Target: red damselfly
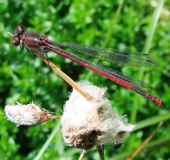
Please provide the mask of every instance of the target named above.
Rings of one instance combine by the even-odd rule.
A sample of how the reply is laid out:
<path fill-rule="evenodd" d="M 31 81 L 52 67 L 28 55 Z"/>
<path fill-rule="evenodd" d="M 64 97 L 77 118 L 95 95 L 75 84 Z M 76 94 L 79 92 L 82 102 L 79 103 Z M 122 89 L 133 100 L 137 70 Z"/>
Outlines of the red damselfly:
<path fill-rule="evenodd" d="M 15 47 L 16 46 L 20 45 L 23 51 L 24 47 L 32 53 L 34 49 L 42 53 L 46 52 L 47 51 L 52 51 L 56 53 L 77 63 L 82 66 L 90 69 L 95 72 L 102 75 L 116 83 L 125 87 L 139 94 L 148 99 L 154 103 L 159 106 L 163 106 L 163 101 L 160 99 L 150 94 L 143 89 L 144 88 L 149 88 L 151 87 L 144 82 L 139 80 L 137 80 L 131 77 L 123 75 L 123 74 L 110 68 L 103 66 L 80 57 L 67 51 L 63 49 L 61 49 L 62 47 L 71 49 L 80 53 L 82 53 L 92 57 L 95 57 L 102 60 L 123 65 L 136 66 L 150 67 L 154 67 L 158 66 L 158 65 L 155 58 L 145 53 L 134 53 L 127 51 L 120 51 L 113 49 L 100 49 L 89 46 L 85 46 L 77 44 L 65 42 L 55 42 L 50 40 L 46 37 L 34 32 L 28 33 L 30 32 L 24 32 L 24 26 L 22 25 L 18 25 L 14 33 L 12 43 Z"/>

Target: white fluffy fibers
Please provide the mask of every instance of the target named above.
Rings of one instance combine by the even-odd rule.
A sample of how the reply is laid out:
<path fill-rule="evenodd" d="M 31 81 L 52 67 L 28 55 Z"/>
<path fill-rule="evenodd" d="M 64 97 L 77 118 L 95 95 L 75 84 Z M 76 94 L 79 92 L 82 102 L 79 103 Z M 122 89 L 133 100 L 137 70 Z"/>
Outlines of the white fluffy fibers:
<path fill-rule="evenodd" d="M 5 106 L 5 109 L 4 109 L 6 116 L 7 119 L 17 124 L 17 126 L 24 125 L 32 125 L 36 124 L 43 123 L 50 119 L 57 119 L 57 116 L 55 116 L 51 115 L 48 111 L 43 108 L 41 108 L 34 103 L 33 102 L 25 105 L 21 104 L 17 102 L 18 103 L 13 105 L 9 105 Z"/>
<path fill-rule="evenodd" d="M 85 98 L 83 98 L 75 89 L 71 94 L 68 101 L 67 100 L 64 106 L 63 115 L 61 119 L 63 139 L 67 145 L 72 146 L 86 150 L 90 149 L 94 146 L 98 146 L 103 144 L 112 143 L 121 144 L 124 140 L 124 134 L 131 131 L 135 126 L 128 124 L 124 124 L 122 120 L 122 116 L 120 116 L 114 112 L 111 105 L 109 101 L 105 96 L 107 88 L 101 88 L 94 86 L 87 82 L 79 82 L 79 85 L 87 92 L 97 100 L 96 102 L 87 101 Z"/>

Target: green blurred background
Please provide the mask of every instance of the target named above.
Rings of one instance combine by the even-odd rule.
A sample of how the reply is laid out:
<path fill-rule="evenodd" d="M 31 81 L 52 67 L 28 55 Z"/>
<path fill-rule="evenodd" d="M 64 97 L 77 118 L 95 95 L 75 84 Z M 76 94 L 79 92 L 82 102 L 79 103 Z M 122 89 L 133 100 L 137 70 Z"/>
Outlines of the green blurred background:
<path fill-rule="evenodd" d="M 25 160 L 40 159 L 44 160 L 48 159 L 53 160 L 57 159 L 66 160 L 77 160 L 81 151 L 78 149 L 69 147 L 65 145 L 61 136 L 61 128 L 58 128 L 59 121 L 50 120 L 46 123 L 41 125 L 16 127 L 16 125 L 6 120 L 3 109 L 8 104 L 13 104 L 17 101 L 21 103 L 26 104 L 33 100 L 36 103 L 60 116 L 63 105 L 68 98 L 71 87 L 37 57 L 30 54 L 27 50 L 21 51 L 19 47 L 12 46 L 11 42 L 11 38 L 7 33 L 8 31 L 13 32 L 18 24 L 23 24 L 28 32 L 33 31 L 47 36 L 51 39 L 57 41 L 70 42 L 104 48 L 113 48 L 121 50 L 127 50 L 143 52 L 147 52 L 151 55 L 156 57 L 160 66 L 156 68 L 131 67 L 127 66 L 122 67 L 112 63 L 112 68 L 125 74 L 144 81 L 154 88 L 148 92 L 164 100 L 164 108 L 158 107 L 139 95 L 118 85 L 107 79 L 53 53 L 48 54 L 49 59 L 74 80 L 87 80 L 96 85 L 102 87 L 108 87 L 107 97 L 111 102 L 114 110 L 121 115 L 127 115 L 124 121 L 138 125 L 134 131 L 119 150 L 115 151 L 110 150 L 114 144 L 105 145 L 105 158 L 109 160 L 116 159 L 124 159 L 130 155 L 154 130 L 160 121 L 164 121 L 163 125 L 148 144 L 134 159 L 143 159 L 147 160 L 154 159 L 161 160 L 170 159 L 170 131 L 170 127 L 169 123 L 170 115 L 170 90 L 169 86 L 170 82 L 170 0 L 150 0 L 146 1 L 138 0 L 133 1 L 105 0 L 92 1 L 88 0 L 79 1 L 75 0 L 65 0 L 61 1 L 53 0 L 36 1 L 7 0 L 0 0 L 0 83 L 0 160 L 9 160 L 13 159 L 18 160 L 24 159 Z M 86 154 L 87 160 L 99 159 L 97 150 L 95 148 Z M 46 142 L 48 138 L 49 142 L 45 147 L 45 151 L 40 150 Z M 111 63 L 106 65 L 111 67 Z M 50 142 L 49 136 L 52 140 Z"/>

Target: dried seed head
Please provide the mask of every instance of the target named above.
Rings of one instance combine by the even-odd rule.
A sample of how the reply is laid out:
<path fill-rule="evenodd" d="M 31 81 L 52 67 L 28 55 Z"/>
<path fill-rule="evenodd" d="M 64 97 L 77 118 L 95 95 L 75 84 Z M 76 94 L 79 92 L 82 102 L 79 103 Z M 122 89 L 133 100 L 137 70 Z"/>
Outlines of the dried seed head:
<path fill-rule="evenodd" d="M 50 119 L 57 119 L 58 117 L 51 115 L 48 111 L 43 108 L 41 108 L 34 103 L 33 102 L 29 103 L 31 104 L 23 105 L 17 102 L 17 104 L 15 105 L 9 105 L 5 106 L 5 109 L 4 109 L 6 116 L 7 119 L 17 124 L 17 126 L 24 125 L 32 125 L 41 123 L 45 122 Z"/>
<path fill-rule="evenodd" d="M 100 88 L 96 86 L 92 86 L 89 82 L 80 82 L 79 84 L 91 95 L 98 101 L 94 102 L 87 101 L 74 89 L 69 98 L 66 102 L 64 106 L 63 115 L 61 119 L 63 139 L 67 145 L 72 146 L 86 150 L 90 149 L 94 146 L 98 146 L 104 144 L 116 142 L 114 143 L 119 144 L 124 141 L 124 136 L 126 132 L 130 132 L 134 127 L 134 125 L 124 124 L 122 120 L 122 116 L 120 116 L 113 111 L 111 105 L 109 101 L 105 96 L 107 88 Z"/>

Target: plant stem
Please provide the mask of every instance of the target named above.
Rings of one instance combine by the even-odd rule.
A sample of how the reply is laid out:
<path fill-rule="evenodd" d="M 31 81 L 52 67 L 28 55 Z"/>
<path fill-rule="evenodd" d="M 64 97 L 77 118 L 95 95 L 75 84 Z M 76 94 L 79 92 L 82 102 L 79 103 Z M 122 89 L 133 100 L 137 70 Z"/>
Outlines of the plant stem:
<path fill-rule="evenodd" d="M 41 149 L 38 153 L 36 157 L 35 156 L 34 160 L 40 160 L 41 158 L 41 157 L 49 145 L 51 141 L 54 137 L 58 131 L 60 127 L 60 123 L 58 123 L 51 134 L 50 135 L 49 137 Z"/>
<path fill-rule="evenodd" d="M 160 16 L 163 6 L 164 2 L 164 0 L 159 0 L 156 7 L 155 6 L 155 10 L 154 10 L 150 25 L 148 30 L 148 34 L 146 39 L 144 48 L 143 52 L 145 53 L 149 53 L 151 47 L 152 41 L 156 28 L 157 24 L 158 24 L 158 20 Z M 137 110 L 138 103 L 138 99 L 137 95 L 136 96 L 135 94 L 134 101 L 131 117 L 131 123 L 135 123 L 136 122 L 136 118 L 138 109 Z M 144 74 L 144 70 L 142 67 L 139 73 L 139 79 L 142 79 Z"/>
<path fill-rule="evenodd" d="M 69 84 L 75 89 L 88 101 L 96 101 L 96 99 L 89 94 L 81 87 L 75 82 L 67 75 L 63 72 L 53 63 L 44 56 L 43 57 L 42 53 L 38 52 L 37 50 L 33 48 L 32 51 L 39 57 L 48 65 L 61 77 Z"/>
<path fill-rule="evenodd" d="M 104 160 L 105 159 L 104 154 L 104 145 L 100 145 L 102 146 L 97 146 L 97 149 L 99 154 L 100 160 Z"/>

